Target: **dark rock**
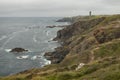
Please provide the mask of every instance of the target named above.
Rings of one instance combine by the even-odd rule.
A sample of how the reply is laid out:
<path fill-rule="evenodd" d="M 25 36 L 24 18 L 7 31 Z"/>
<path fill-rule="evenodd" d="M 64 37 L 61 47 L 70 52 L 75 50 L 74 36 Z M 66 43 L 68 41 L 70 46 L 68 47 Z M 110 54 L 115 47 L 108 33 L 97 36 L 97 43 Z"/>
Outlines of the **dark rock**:
<path fill-rule="evenodd" d="M 15 48 L 10 51 L 11 52 L 27 52 L 28 50 L 21 48 Z"/>
<path fill-rule="evenodd" d="M 73 21 L 71 17 L 65 17 L 67 18 L 63 18 L 56 21 L 57 22 L 72 22 Z"/>
<path fill-rule="evenodd" d="M 48 28 L 53 28 L 57 26 L 52 25 L 54 26 L 45 26 Z"/>
<path fill-rule="evenodd" d="M 44 54 L 46 55 L 44 55 L 47 60 L 51 60 L 52 65 L 53 64 L 58 63 L 60 63 L 69 52 L 69 50 L 67 49 L 61 48 L 63 47 L 60 47 L 56 48 L 54 52 L 48 52 Z"/>
<path fill-rule="evenodd" d="M 103 21 L 105 18 L 103 17 L 101 18 L 90 20 L 85 21 L 83 20 L 84 21 L 79 21 L 70 25 L 69 25 L 63 29 L 58 31 L 57 33 L 57 37 L 53 39 L 56 40 L 64 42 L 73 36 L 73 35 L 80 34 L 85 31 L 99 24 L 99 22 Z"/>
<path fill-rule="evenodd" d="M 65 26 L 56 26 L 52 25 L 54 26 L 46 26 L 46 28 L 50 28 L 61 27 L 67 27 Z"/>
<path fill-rule="evenodd" d="M 120 38 L 120 27 L 117 28 L 115 27 L 111 28 L 100 28 L 93 32 L 95 33 L 93 34 L 96 39 L 99 43 L 104 43 L 110 41 L 114 39 Z"/>

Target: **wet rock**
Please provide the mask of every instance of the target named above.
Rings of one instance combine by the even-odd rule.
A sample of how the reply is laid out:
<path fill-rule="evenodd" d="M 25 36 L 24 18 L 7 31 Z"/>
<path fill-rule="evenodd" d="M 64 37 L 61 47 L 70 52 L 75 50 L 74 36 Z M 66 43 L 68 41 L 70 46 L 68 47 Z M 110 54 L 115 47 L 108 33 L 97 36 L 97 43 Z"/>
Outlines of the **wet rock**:
<path fill-rule="evenodd" d="M 46 26 L 46 28 L 53 28 L 57 26 L 52 25 L 54 26 Z"/>
<path fill-rule="evenodd" d="M 69 52 L 70 51 L 61 47 L 57 47 L 59 48 L 56 48 L 54 52 L 48 52 L 44 54 L 46 55 L 44 55 L 46 59 L 51 61 L 52 64 L 59 63 L 60 63 Z"/>
<path fill-rule="evenodd" d="M 64 26 L 59 26 L 61 25 L 57 26 L 53 25 L 54 26 L 46 26 L 46 28 L 50 28 L 61 27 L 67 27 L 63 25 Z"/>
<path fill-rule="evenodd" d="M 14 48 L 9 52 L 19 52 L 17 53 L 22 52 L 27 52 L 28 50 L 21 48 Z"/>

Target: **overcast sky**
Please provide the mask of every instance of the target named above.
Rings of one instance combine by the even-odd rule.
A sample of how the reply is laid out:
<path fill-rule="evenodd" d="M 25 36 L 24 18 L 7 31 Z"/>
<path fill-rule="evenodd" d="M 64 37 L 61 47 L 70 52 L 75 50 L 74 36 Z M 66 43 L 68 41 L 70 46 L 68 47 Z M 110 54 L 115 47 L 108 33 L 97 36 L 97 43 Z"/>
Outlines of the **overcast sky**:
<path fill-rule="evenodd" d="M 87 15 L 89 11 L 92 11 L 94 15 L 95 14 L 120 14 L 120 0 L 0 0 L 0 17 L 26 17 L 24 16 L 29 17 L 55 17 L 62 16 L 60 17 L 68 16 L 83 15 Z"/>

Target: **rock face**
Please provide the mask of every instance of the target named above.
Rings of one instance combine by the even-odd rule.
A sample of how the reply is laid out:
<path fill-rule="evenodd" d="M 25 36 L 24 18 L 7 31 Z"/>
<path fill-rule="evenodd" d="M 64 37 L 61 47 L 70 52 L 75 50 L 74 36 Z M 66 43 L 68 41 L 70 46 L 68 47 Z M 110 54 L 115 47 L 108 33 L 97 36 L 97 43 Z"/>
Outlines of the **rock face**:
<path fill-rule="evenodd" d="M 59 31 L 58 30 L 57 37 L 53 40 L 60 40 L 64 42 L 67 38 L 68 39 L 74 35 L 79 34 L 80 34 L 86 30 L 91 28 L 97 25 L 98 24 L 100 23 L 98 22 L 102 22 L 105 18 L 106 17 L 101 17 L 101 18 L 90 20 L 85 21 L 81 21 L 71 24 L 73 25 L 66 26 L 68 27 L 63 29 Z"/>
<path fill-rule="evenodd" d="M 10 51 L 11 52 L 19 52 L 17 53 L 22 52 L 27 52 L 28 50 L 21 48 L 15 48 Z"/>
<path fill-rule="evenodd" d="M 114 39 L 120 38 L 120 27 L 116 27 L 118 28 L 114 27 L 112 28 L 103 28 L 99 29 L 94 32 L 94 35 L 96 39 L 99 43 L 104 43 L 110 41 Z"/>
<path fill-rule="evenodd" d="M 44 57 L 45 56 L 49 61 L 50 59 L 52 63 L 60 63 L 65 57 L 69 52 L 70 51 L 70 47 L 65 47 L 68 46 L 70 43 L 68 40 L 74 35 L 80 34 L 86 30 L 87 29 L 89 29 L 97 25 L 97 24 L 105 19 L 103 16 L 102 18 L 94 19 L 93 20 L 81 21 L 74 23 L 71 25 L 69 25 L 63 29 L 58 31 L 57 33 L 57 37 L 53 40 L 57 40 L 58 42 L 62 42 L 62 47 L 56 48 L 54 52 L 51 52 L 45 53 Z M 77 52 L 84 51 L 82 50 L 86 49 L 91 45 L 93 45 L 95 41 L 93 40 L 87 42 L 87 41 L 85 40 L 83 41 L 86 41 L 86 42 L 83 42 L 84 46 L 82 44 L 78 47 Z M 88 45 L 89 43 L 89 46 Z"/>
<path fill-rule="evenodd" d="M 60 47 L 56 48 L 54 52 L 48 52 L 44 54 L 46 55 L 44 55 L 46 59 L 50 60 L 52 64 L 56 63 L 60 63 L 69 52 L 68 50 L 63 48 L 64 47 Z"/>

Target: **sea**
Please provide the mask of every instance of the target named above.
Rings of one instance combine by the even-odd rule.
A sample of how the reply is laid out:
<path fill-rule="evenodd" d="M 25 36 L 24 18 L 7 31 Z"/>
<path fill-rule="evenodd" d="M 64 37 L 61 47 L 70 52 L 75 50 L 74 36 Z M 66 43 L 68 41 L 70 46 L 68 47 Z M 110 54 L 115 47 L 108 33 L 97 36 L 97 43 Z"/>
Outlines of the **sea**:
<path fill-rule="evenodd" d="M 57 47 L 61 45 L 56 41 L 53 41 L 51 40 L 57 36 L 57 31 L 63 28 L 58 27 L 52 28 L 49 28 L 45 26 L 50 26 L 57 25 L 55 26 L 62 25 L 67 25 L 70 23 L 64 22 L 57 22 L 55 21 L 61 18 L 53 17 L 0 17 L 0 76 L 6 76 L 15 74 L 20 72 L 26 70 L 34 68 L 40 68 L 51 63 L 50 61 L 46 60 L 44 56 L 43 56 L 45 52 L 52 52 Z M 9 52 L 13 49 L 15 48 L 23 48 L 27 50 L 28 50 L 28 52 L 16 53 Z"/>

